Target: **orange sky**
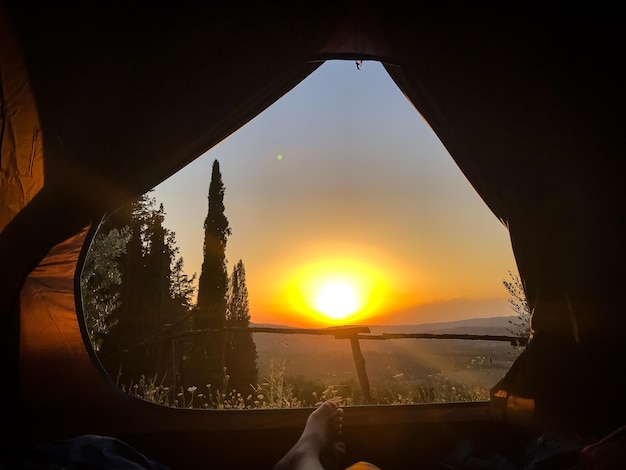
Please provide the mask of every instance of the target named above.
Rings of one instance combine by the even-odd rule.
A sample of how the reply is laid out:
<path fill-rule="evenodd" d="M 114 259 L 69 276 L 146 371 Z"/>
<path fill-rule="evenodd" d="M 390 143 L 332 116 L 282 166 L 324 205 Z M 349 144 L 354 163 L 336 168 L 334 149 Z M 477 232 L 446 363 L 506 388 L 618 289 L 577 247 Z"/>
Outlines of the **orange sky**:
<path fill-rule="evenodd" d="M 502 282 L 516 268 L 506 228 L 492 214 L 467 181 L 433 132 L 376 61 L 364 63 L 359 71 L 351 61 L 330 61 L 257 118 L 155 189 L 154 197 L 165 205 L 165 225 L 173 230 L 188 274 L 201 272 L 203 231 L 212 161 L 219 160 L 225 188 L 225 207 L 232 231 L 227 246 L 229 272 L 240 258 L 245 264 L 252 322 L 319 327 L 340 324 L 403 324 L 447 321 L 469 318 L 513 315 Z M 354 316 L 332 320 L 319 313 L 320 308 L 358 309 Z"/>

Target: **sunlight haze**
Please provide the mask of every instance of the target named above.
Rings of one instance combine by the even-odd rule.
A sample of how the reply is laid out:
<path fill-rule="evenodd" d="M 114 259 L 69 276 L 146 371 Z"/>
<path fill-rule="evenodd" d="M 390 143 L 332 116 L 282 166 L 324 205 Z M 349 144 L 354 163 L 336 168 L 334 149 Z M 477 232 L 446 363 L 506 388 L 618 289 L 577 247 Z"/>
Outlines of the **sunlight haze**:
<path fill-rule="evenodd" d="M 252 322 L 320 327 L 341 324 L 403 324 L 448 321 L 469 318 L 513 315 L 502 282 L 509 270 L 517 272 L 507 231 L 476 193 L 429 126 L 404 96 L 378 62 L 365 62 L 358 71 L 353 61 L 329 61 L 255 119 L 154 189 L 154 197 L 165 205 L 165 226 L 174 231 L 187 274 L 200 274 L 205 220 L 212 162 L 218 159 L 225 188 L 225 212 L 232 230 L 226 250 L 229 274 L 239 259 L 244 261 Z M 334 312 L 329 304 L 333 294 L 339 304 Z M 330 288 L 324 299 L 319 289 Z"/>

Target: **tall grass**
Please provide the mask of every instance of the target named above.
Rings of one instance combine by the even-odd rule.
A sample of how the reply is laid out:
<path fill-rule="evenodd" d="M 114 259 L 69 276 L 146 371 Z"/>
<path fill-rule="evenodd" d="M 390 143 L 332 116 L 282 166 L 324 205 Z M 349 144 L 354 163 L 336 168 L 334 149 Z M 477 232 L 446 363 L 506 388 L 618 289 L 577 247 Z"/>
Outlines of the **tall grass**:
<path fill-rule="evenodd" d="M 221 387 L 215 389 L 208 384 L 203 391 L 196 386 L 180 387 L 175 390 L 164 384 L 165 375 L 159 380 L 157 375 L 150 377 L 141 376 L 137 381 L 128 385 L 118 384 L 129 395 L 159 405 L 182 408 L 221 409 L 242 410 L 246 409 L 297 408 L 312 406 L 329 399 L 335 399 L 342 407 L 361 403 L 360 388 L 351 382 L 337 383 L 330 382 L 313 384 L 288 377 L 289 359 L 277 361 L 272 357 L 268 372 L 257 385 L 251 385 L 250 390 L 240 391 L 228 388 L 229 376 L 225 368 Z M 470 385 L 454 382 L 442 372 L 427 377 L 419 381 L 407 381 L 395 376 L 394 381 L 374 384 L 371 391 L 373 404 L 399 405 L 416 404 L 478 401 L 489 400 L 489 390 L 479 384 Z"/>

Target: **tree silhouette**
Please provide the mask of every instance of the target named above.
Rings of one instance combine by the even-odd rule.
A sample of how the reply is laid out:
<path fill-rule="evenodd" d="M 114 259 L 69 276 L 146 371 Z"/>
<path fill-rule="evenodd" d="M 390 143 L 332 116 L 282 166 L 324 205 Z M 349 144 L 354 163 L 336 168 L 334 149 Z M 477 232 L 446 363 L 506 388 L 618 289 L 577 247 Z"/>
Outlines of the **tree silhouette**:
<path fill-rule="evenodd" d="M 193 296 L 195 292 L 194 284 L 196 279 L 196 274 L 194 273 L 190 278 L 184 271 L 184 263 L 183 258 L 178 258 L 175 262 L 172 267 L 170 278 L 170 294 L 174 304 L 174 309 L 181 314 L 188 312 L 193 308 Z"/>
<path fill-rule="evenodd" d="M 127 204 L 105 218 L 99 230 L 104 236 L 108 234 L 123 233 L 125 246 L 117 257 L 118 274 L 121 280 L 109 294 L 115 298 L 117 307 L 109 317 L 112 326 L 102 342 L 100 358 L 106 370 L 120 384 L 129 387 L 131 383 L 137 383 L 142 375 L 149 377 L 157 376 L 170 386 L 175 385 L 177 366 L 182 360 L 182 349 L 176 351 L 171 340 L 159 340 L 164 335 L 173 335 L 171 325 L 178 325 L 180 329 L 190 327 L 180 321 L 188 316 L 189 304 L 183 309 L 180 300 L 174 297 L 173 292 L 186 292 L 193 288 L 188 278 L 181 275 L 177 270 L 172 277 L 172 266 L 183 266 L 182 258 L 176 260 L 177 250 L 174 234 L 163 226 L 165 212 L 162 203 L 157 209 L 155 200 L 148 192 L 138 199 Z M 104 254 L 96 243 L 87 258 L 101 259 Z"/>
<path fill-rule="evenodd" d="M 224 210 L 224 195 L 225 189 L 219 167 L 219 162 L 215 160 L 212 167 L 212 173 L 208 197 L 208 213 L 204 223 L 204 257 L 198 287 L 197 307 L 194 313 L 193 324 L 194 330 L 212 330 L 226 328 L 226 309 L 227 273 L 225 252 L 227 239 L 231 232 Z M 211 332 L 206 334 L 200 334 L 193 337 L 191 351 L 185 379 L 187 384 L 202 387 L 210 384 L 213 390 L 220 389 L 224 379 L 225 332 Z"/>
<path fill-rule="evenodd" d="M 144 341 L 147 333 L 144 324 L 143 306 L 145 297 L 144 291 L 146 284 L 146 271 L 144 267 L 144 239 L 150 216 L 150 207 L 154 204 L 147 193 L 138 199 L 126 204 L 105 218 L 100 228 L 105 233 L 111 229 L 127 230 L 130 236 L 125 252 L 120 258 L 122 282 L 119 288 L 119 297 L 120 305 L 113 315 L 116 323 L 103 343 L 100 358 L 107 371 L 120 385 L 129 383 L 148 371 L 145 369 L 148 359 L 144 350 L 138 350 L 133 355 L 123 352 Z"/>
<path fill-rule="evenodd" d="M 258 356 L 252 333 L 239 330 L 241 328 L 248 328 L 250 323 L 248 292 L 246 284 L 244 263 L 240 259 L 233 269 L 229 284 L 227 308 L 226 316 L 228 326 L 237 328 L 229 333 L 227 346 L 226 367 L 230 377 L 229 387 L 243 393 L 252 392 L 251 385 L 256 385 L 258 373 L 257 362 Z"/>

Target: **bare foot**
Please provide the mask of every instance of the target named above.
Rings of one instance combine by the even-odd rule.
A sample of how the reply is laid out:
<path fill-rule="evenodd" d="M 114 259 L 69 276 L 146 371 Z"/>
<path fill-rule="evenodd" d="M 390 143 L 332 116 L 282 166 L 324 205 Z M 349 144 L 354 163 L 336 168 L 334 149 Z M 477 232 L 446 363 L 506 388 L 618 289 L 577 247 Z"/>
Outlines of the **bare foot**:
<path fill-rule="evenodd" d="M 322 453 L 325 460 L 336 460 L 345 454 L 345 446 L 339 441 L 342 432 L 343 410 L 334 401 L 325 401 L 309 415 L 303 432 L 297 442 L 275 466 L 273 470 L 321 470 L 325 468 L 322 464 Z"/>

